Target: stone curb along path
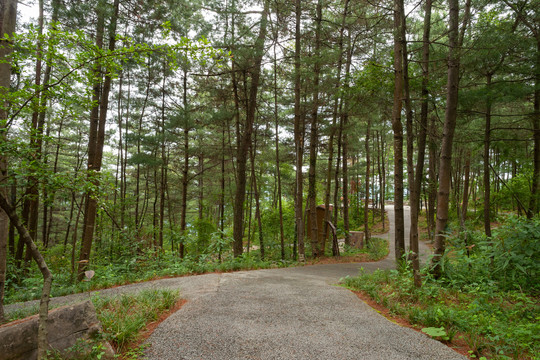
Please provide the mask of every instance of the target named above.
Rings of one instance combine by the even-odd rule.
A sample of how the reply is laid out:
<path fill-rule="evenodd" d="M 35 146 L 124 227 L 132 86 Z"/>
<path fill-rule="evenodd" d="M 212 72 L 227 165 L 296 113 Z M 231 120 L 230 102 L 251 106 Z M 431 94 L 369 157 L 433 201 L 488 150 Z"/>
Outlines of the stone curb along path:
<path fill-rule="evenodd" d="M 390 255 L 384 260 L 374 263 L 334 264 L 192 276 L 152 281 L 98 291 L 102 297 L 148 289 L 179 289 L 182 297 L 189 302 L 159 325 L 147 341 L 146 358 L 150 360 L 209 359 L 375 359 L 393 360 L 408 359 L 467 359 L 446 346 L 422 334 L 391 322 L 360 300 L 350 291 L 336 285 L 341 277 L 357 275 L 360 268 L 370 271 L 395 267 L 393 241 L 390 241 Z M 89 294 L 76 294 L 50 300 L 53 305 L 69 303 L 88 299 Z M 393 240 L 393 206 L 386 207 L 391 225 L 389 233 L 383 237 Z M 430 251 L 422 242 L 420 252 L 423 259 Z M 14 304 L 5 308 L 9 313 L 22 304 Z M 405 209 L 406 225 L 409 212 Z"/>

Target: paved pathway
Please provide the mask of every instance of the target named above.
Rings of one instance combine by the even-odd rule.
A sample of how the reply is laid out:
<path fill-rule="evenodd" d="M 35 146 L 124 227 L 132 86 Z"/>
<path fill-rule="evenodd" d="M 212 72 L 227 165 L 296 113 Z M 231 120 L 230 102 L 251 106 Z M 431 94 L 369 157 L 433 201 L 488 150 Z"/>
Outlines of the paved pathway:
<path fill-rule="evenodd" d="M 317 265 L 292 268 L 249 271 L 221 274 L 210 274 L 152 281 L 99 291 L 103 296 L 126 292 L 133 292 L 148 288 L 165 288 L 180 289 L 182 297 L 189 300 L 184 306 L 158 326 L 147 342 L 149 346 L 146 355 L 148 360 L 208 359 L 374 359 L 394 360 L 407 359 L 466 359 L 444 345 L 410 329 L 392 323 L 356 297 L 351 291 L 335 285 L 344 276 L 357 274 L 361 266 L 369 272 L 378 268 L 394 268 L 393 223 L 393 207 L 387 207 L 391 228 L 387 236 L 391 244 L 389 258 L 376 263 L 339 264 Z M 78 294 L 51 300 L 54 303 L 72 302 L 84 298 L 89 294 Z M 420 253 L 428 253 L 427 247 L 423 246 Z"/>
<path fill-rule="evenodd" d="M 334 285 L 344 276 L 357 274 L 360 267 L 370 271 L 380 268 L 394 268 L 394 253 L 392 245 L 388 259 L 375 263 L 318 265 L 283 269 L 264 270 L 215 275 L 204 291 L 191 295 L 190 301 L 157 328 L 147 342 L 150 346 L 146 354 L 150 360 L 197 359 L 389 359 L 466 359 L 442 344 L 412 330 L 392 323 L 361 301 L 350 291 Z M 393 208 L 389 207 L 388 214 L 393 225 Z M 424 244 L 420 253 L 428 254 L 428 248 Z M 393 239 L 393 226 L 387 237 Z"/>

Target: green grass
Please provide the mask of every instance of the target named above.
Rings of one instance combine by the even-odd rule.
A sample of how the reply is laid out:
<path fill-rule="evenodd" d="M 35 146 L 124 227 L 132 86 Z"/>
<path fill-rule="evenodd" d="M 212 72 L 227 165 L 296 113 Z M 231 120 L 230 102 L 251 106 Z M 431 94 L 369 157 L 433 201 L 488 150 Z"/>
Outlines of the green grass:
<path fill-rule="evenodd" d="M 179 298 L 178 292 L 169 290 L 145 290 L 135 294 L 125 294 L 114 297 L 100 297 L 98 293 L 92 296 L 92 301 L 96 309 L 97 316 L 101 323 L 103 331 L 94 338 L 87 340 L 78 341 L 74 346 L 66 350 L 80 360 L 92 360 L 105 358 L 104 340 L 109 342 L 116 351 L 115 358 L 127 360 L 138 359 L 143 355 L 144 345 L 135 345 L 136 341 L 140 339 L 140 335 L 146 328 L 148 324 L 158 319 L 161 315 L 174 307 Z M 48 359 L 53 360 L 64 360 L 63 356 L 56 352 L 50 352 Z"/>
<path fill-rule="evenodd" d="M 135 294 L 126 294 L 114 297 L 103 298 L 98 295 L 92 296 L 92 302 L 96 309 L 96 313 L 104 331 L 94 339 L 80 341 L 68 350 L 80 360 L 92 360 L 105 358 L 105 350 L 103 340 L 108 341 L 116 351 L 115 359 L 122 359 L 126 360 L 139 359 L 143 354 L 145 346 L 136 344 L 148 324 L 158 319 L 160 315 L 173 308 L 178 300 L 178 292 L 167 290 L 145 290 Z M 61 360 L 65 358 L 58 353 L 52 351 L 47 359 Z"/>
<path fill-rule="evenodd" d="M 126 294 L 116 297 L 110 297 L 102 298 L 98 296 L 93 296 L 92 300 L 96 309 L 97 316 L 102 325 L 105 339 L 109 341 L 120 353 L 126 350 L 129 344 L 136 341 L 141 331 L 144 330 L 147 324 L 157 320 L 161 314 L 171 309 L 175 305 L 178 300 L 178 292 L 167 290 L 145 290 L 137 294 Z"/>
<path fill-rule="evenodd" d="M 346 247 L 342 255 L 343 257 L 352 256 L 359 254 L 367 254 L 370 261 L 377 261 L 383 259 L 388 255 L 389 251 L 389 244 L 387 240 L 373 237 L 370 240 L 367 246 L 366 245 L 363 249 L 359 249 L 351 247 Z"/>
<path fill-rule="evenodd" d="M 486 356 L 491 359 L 523 359 L 538 358 L 540 354 L 540 308 L 537 297 L 516 291 L 500 291 L 486 292 L 479 288 L 477 290 L 461 291 L 449 287 L 443 282 L 425 276 L 422 288 L 415 289 L 411 272 L 407 271 L 388 270 L 386 271 L 377 271 L 371 274 L 364 273 L 357 277 L 344 279 L 344 285 L 352 290 L 363 291 L 378 303 L 389 309 L 394 314 L 407 319 L 410 323 L 430 328 L 444 328 L 445 334 L 452 338 L 457 332 L 471 349 L 473 357 Z"/>
<path fill-rule="evenodd" d="M 216 272 L 225 272 L 299 266 L 304 264 L 290 260 L 261 260 L 257 251 L 253 251 L 249 254 L 245 253 L 235 259 L 230 253 L 220 261 L 214 256 L 202 255 L 195 257 L 187 256 L 183 259 L 174 254 L 167 251 L 159 252 L 149 251 L 142 254 L 112 262 L 102 263 L 96 262 L 90 265 L 90 269 L 95 270 L 95 276 L 89 281 L 75 282 L 69 271 L 64 271 L 60 268 L 51 267 L 53 274 L 53 284 L 51 296 L 55 297 L 101 289 L 122 285 L 167 277 L 173 277 Z M 36 269 L 32 269 L 24 280 L 18 284 L 12 277 L 6 289 L 5 304 L 20 302 L 39 299 L 41 295 L 42 278 Z M 373 238 L 372 245 L 360 250 L 350 249 L 345 255 L 350 255 L 355 252 L 366 253 L 371 261 L 375 261 L 385 257 L 388 252 L 388 247 L 385 241 Z M 100 259 L 96 254 L 95 258 Z"/>

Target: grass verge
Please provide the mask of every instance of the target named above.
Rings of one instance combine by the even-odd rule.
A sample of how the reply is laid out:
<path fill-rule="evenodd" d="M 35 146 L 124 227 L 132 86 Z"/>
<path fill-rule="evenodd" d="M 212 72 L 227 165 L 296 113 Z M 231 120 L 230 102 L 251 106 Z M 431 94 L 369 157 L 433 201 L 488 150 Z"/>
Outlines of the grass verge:
<path fill-rule="evenodd" d="M 141 358 L 146 347 L 143 343 L 158 325 L 170 315 L 181 308 L 185 301 L 179 298 L 178 291 L 166 290 L 144 290 L 135 294 L 125 294 L 113 297 L 100 297 L 98 293 L 92 296 L 92 302 L 95 307 L 97 316 L 102 326 L 103 332 L 96 337 L 85 341 L 80 341 L 66 351 L 77 355 L 78 360 L 106 359 L 106 348 L 103 341 L 107 341 L 115 351 L 114 359 L 133 360 Z M 47 360 L 61 360 L 65 359 L 59 353 L 50 352 Z M 15 315 L 33 315 L 26 312 Z"/>
<path fill-rule="evenodd" d="M 540 359 L 540 309 L 538 298 L 516 291 L 499 291 L 487 292 L 480 289 L 464 291 L 445 287 L 443 283 L 425 275 L 422 288 L 415 288 L 411 272 L 407 270 L 401 271 L 393 270 L 379 271 L 370 274 L 364 273 L 357 277 L 344 279 L 344 285 L 354 291 L 358 291 L 386 309 L 391 316 L 396 316 L 429 335 L 450 345 L 466 345 L 469 358 L 492 359 Z"/>

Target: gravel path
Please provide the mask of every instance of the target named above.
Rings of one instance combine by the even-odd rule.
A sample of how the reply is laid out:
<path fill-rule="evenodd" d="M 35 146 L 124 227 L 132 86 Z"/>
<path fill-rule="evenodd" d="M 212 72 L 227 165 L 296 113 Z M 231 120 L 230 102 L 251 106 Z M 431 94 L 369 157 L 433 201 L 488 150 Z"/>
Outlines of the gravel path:
<path fill-rule="evenodd" d="M 151 288 L 180 289 L 182 297 L 189 300 L 184 306 L 159 325 L 147 342 L 146 358 L 150 360 L 207 359 L 386 359 L 394 360 L 407 359 L 467 359 L 446 346 L 422 334 L 391 322 L 356 297 L 352 292 L 336 285 L 341 277 L 357 275 L 360 267 L 370 271 L 380 268 L 391 268 L 395 266 L 393 241 L 390 241 L 390 256 L 384 260 L 374 263 L 316 265 L 292 268 L 249 271 L 221 274 L 210 274 L 152 281 L 99 291 L 105 296 Z M 68 303 L 88 298 L 89 294 L 78 294 L 51 300 L 53 304 Z M 387 207 L 391 228 L 389 233 L 383 236 L 393 240 L 393 207 Z M 428 255 L 429 249 L 422 242 L 420 250 L 423 260 Z M 8 312 L 20 305 L 15 304 L 5 307 Z M 406 208 L 406 224 L 408 215 Z"/>
<path fill-rule="evenodd" d="M 154 332 L 147 342 L 150 346 L 146 353 L 148 360 L 199 359 L 390 359 L 466 359 L 444 345 L 422 334 L 391 322 L 356 297 L 352 292 L 334 285 L 344 276 L 357 274 L 361 266 L 369 272 L 379 268 L 391 268 L 395 267 L 393 246 L 389 246 L 391 251 L 390 257 L 376 263 L 340 264 L 322 265 L 232 273 L 219 275 L 212 287 L 194 297 L 180 310 L 163 322 Z M 386 207 L 392 226 L 386 237 L 393 240 L 393 207 Z M 428 247 L 421 243 L 421 254 L 424 261 L 429 253 Z M 406 224 L 409 217 L 408 207 L 406 209 Z"/>

